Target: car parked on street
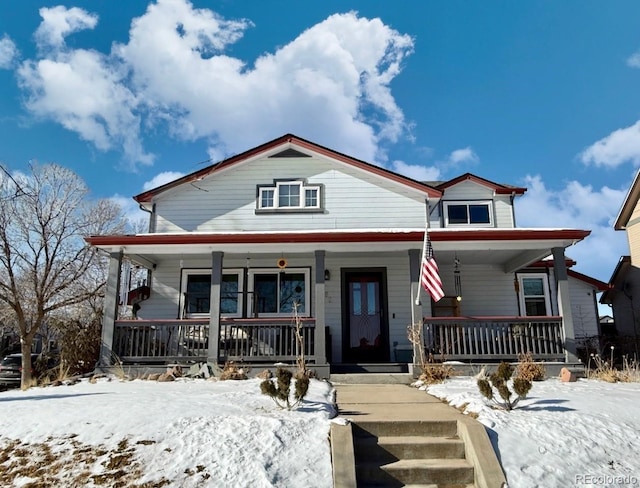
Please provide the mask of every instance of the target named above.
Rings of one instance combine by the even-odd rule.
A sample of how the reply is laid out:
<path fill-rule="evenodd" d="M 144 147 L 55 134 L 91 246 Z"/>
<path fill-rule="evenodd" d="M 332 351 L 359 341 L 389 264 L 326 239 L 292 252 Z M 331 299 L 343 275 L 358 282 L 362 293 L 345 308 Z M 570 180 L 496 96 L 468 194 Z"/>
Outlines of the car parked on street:
<path fill-rule="evenodd" d="M 11 354 L 3 358 L 0 364 L 0 387 L 4 386 L 7 387 L 19 387 L 21 383 L 22 363 L 22 354 L 18 353 L 19 354 Z M 32 369 L 31 373 L 32 377 L 36 377 L 37 367 L 37 363 L 39 356 L 38 354 L 31 354 L 31 359 Z"/>

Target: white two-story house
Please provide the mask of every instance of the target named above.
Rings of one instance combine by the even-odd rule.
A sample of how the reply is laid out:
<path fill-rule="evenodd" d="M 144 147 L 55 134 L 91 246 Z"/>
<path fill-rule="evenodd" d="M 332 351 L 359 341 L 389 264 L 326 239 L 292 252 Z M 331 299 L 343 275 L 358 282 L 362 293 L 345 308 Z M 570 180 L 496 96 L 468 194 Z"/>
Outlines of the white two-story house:
<path fill-rule="evenodd" d="M 423 347 L 437 358 L 482 361 L 517 358 L 520 353 L 531 352 L 539 359 L 569 361 L 576 360 L 576 321 L 565 249 L 589 235 L 589 230 L 516 227 L 514 202 L 526 189 L 492 182 L 467 173 L 447 182 L 420 182 L 289 134 L 134 197 L 150 217 L 148 234 L 90 236 L 86 241 L 110 254 L 110 269 L 103 327 L 102 367 L 111 364 L 115 357 L 129 363 L 162 364 L 178 361 L 240 361 L 265 364 L 294 361 L 298 352 L 293 334 L 296 322 L 301 325 L 305 357 L 322 376 L 344 364 L 386 364 L 398 361 L 398 351 L 408 348 L 407 327 L 421 323 Z M 139 303 L 136 319 L 118 317 L 122 262 L 124 258 L 151 271 L 147 299 Z M 419 284 L 425 230 L 427 226 L 446 296 L 435 304 Z M 594 286 L 586 286 L 593 307 L 587 320 L 597 323 Z M 552 255 L 553 264 L 541 262 Z"/>

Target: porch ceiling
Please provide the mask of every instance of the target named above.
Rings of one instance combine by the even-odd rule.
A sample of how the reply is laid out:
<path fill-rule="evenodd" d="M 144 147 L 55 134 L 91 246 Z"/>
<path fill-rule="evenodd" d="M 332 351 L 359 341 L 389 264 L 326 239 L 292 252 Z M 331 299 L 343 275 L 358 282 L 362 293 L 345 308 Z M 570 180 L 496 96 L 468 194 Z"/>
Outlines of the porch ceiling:
<path fill-rule="evenodd" d="M 407 252 L 411 249 L 422 249 L 424 229 L 406 229 L 366 230 L 350 230 L 246 233 L 184 234 L 152 234 L 113 236 L 95 236 L 86 238 L 88 243 L 108 252 L 123 251 L 126 255 L 135 256 L 140 264 L 150 266 L 172 256 L 207 255 L 215 250 L 231 255 L 310 254 L 317 250 L 324 250 L 327 254 L 356 255 L 360 256 L 387 253 Z M 588 235 L 589 231 L 566 229 L 479 229 L 469 230 L 447 229 L 434 229 L 429 231 L 436 259 L 441 266 L 453 261 L 456 256 L 465 264 L 485 264 L 502 266 L 505 272 L 511 272 L 550 255 L 553 248 L 560 247 L 565 248 L 581 240 Z"/>

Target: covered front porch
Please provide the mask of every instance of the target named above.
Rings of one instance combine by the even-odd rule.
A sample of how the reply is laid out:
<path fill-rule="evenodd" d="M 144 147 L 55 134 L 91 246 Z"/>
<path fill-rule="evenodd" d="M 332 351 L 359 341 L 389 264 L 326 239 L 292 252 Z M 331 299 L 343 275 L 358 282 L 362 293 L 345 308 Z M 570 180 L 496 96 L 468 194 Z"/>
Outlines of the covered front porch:
<path fill-rule="evenodd" d="M 407 335 L 408 325 L 422 323 L 422 348 L 436 360 L 453 360 L 478 363 L 517 359 L 518 355 L 530 352 L 536 360 L 575 362 L 575 345 L 564 248 L 585 235 L 583 231 L 507 230 L 472 232 L 455 232 L 439 229 L 430 233 L 447 294 L 454 293 L 454 262 L 462 262 L 462 295 L 455 312 L 442 311 L 442 303 L 434 304 L 419 286 L 423 231 L 377 231 L 302 233 L 284 238 L 281 234 L 241 235 L 153 235 L 97 237 L 88 241 L 111 254 L 104 313 L 100 367 L 109 368 L 117 361 L 123 364 L 146 366 L 207 362 L 221 365 L 230 360 L 268 368 L 277 363 L 294 364 L 301 355 L 322 378 L 329 375 L 330 365 L 365 362 L 414 364 L 419 356 L 412 348 Z M 518 303 L 517 283 L 521 269 L 551 254 L 557 264 L 549 281 L 555 287 L 545 316 L 536 316 Z M 119 301 L 123 258 L 151 270 L 150 295 L 136 318 L 124 315 Z M 281 295 L 292 287 L 303 308 L 296 315 Z M 193 297 L 188 284 L 200 284 L 207 293 Z M 258 301 L 272 283 L 276 299 Z M 411 351 L 410 357 L 397 357 L 400 349 Z"/>

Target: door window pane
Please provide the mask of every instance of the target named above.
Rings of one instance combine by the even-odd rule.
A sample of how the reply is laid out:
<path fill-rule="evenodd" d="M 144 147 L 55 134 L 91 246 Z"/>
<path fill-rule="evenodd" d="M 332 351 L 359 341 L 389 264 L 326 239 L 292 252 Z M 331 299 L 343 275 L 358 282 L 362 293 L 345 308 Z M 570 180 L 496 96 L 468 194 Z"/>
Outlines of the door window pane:
<path fill-rule="evenodd" d="M 361 284 L 358 282 L 350 283 L 352 292 L 351 294 L 352 296 L 352 305 L 353 309 L 352 311 L 352 315 L 361 315 L 362 311 L 361 292 Z"/>
<path fill-rule="evenodd" d="M 368 315 L 375 315 L 377 311 L 376 309 L 377 297 L 377 283 L 371 282 L 367 282 L 367 311 Z"/>

